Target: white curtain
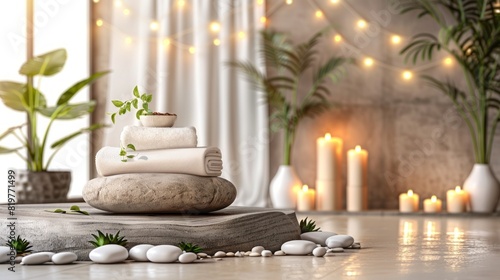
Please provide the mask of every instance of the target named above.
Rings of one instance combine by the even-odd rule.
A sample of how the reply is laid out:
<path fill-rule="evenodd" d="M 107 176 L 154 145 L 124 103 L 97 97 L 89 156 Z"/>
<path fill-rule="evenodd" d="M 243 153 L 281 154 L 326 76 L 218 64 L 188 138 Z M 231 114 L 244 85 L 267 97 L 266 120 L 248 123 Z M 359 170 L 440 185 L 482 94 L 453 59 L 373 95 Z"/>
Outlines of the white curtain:
<path fill-rule="evenodd" d="M 264 4 L 254 0 L 194 0 L 190 1 L 173 0 L 123 1 L 114 9 L 110 22 L 104 22 L 103 27 L 111 28 L 110 65 L 111 70 L 107 113 L 114 110 L 109 99 L 130 99 L 133 87 L 137 84 L 140 89 L 153 94 L 154 110 L 178 113 L 177 126 L 196 126 L 199 146 L 217 146 L 222 150 L 224 164 L 223 177 L 234 183 L 238 190 L 238 195 L 234 205 L 257 206 L 267 206 L 269 173 L 268 128 L 268 112 L 260 94 L 256 93 L 240 74 L 226 64 L 236 59 L 250 61 L 262 67 L 263 61 L 258 60 L 259 32 L 263 27 Z M 135 123 L 133 113 L 123 116 L 117 116 L 117 123 L 105 133 L 104 145 L 119 146 L 119 135 L 123 126 Z M 216 30 L 217 25 L 210 25 L 215 22 L 220 23 L 220 31 Z"/>

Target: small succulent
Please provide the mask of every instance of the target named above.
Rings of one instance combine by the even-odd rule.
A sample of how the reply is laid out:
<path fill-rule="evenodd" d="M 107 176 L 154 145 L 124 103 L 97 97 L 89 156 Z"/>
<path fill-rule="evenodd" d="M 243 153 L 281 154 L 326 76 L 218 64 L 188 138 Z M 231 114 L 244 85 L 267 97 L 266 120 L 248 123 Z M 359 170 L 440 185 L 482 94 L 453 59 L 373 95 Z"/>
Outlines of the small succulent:
<path fill-rule="evenodd" d="M 203 249 L 197 245 L 193 245 L 192 243 L 188 243 L 182 242 L 178 244 L 178 247 L 183 251 L 188 252 L 199 253 L 203 251 Z"/>
<path fill-rule="evenodd" d="M 306 219 L 301 220 L 299 224 L 301 231 L 301 233 L 310 232 L 320 231 L 321 228 L 316 228 L 316 226 L 315 221 L 311 220 L 307 221 L 308 217 L 304 218 Z"/>
<path fill-rule="evenodd" d="M 10 240 L 6 242 L 6 246 L 11 247 L 15 250 L 16 250 L 17 255 L 20 255 L 32 252 L 30 242 L 25 239 L 20 238 L 19 234 L 17 238 L 18 239 L 10 239 Z"/>
<path fill-rule="evenodd" d="M 107 234 L 103 234 L 99 229 L 97 237 L 95 234 L 91 234 L 94 238 L 96 240 L 88 241 L 88 242 L 92 244 L 96 247 L 98 247 L 110 244 L 114 244 L 118 245 L 126 247 L 125 246 L 127 245 L 127 241 L 123 236 L 121 237 L 119 236 L 120 232 L 119 230 L 116 234 L 117 235 Z"/>

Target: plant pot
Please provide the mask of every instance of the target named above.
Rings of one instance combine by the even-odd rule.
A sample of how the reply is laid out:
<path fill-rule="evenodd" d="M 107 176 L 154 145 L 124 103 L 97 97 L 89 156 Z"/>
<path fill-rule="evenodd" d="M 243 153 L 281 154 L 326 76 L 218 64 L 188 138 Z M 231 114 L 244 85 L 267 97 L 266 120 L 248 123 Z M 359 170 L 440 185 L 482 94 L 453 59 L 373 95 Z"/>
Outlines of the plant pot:
<path fill-rule="evenodd" d="M 302 185 L 302 181 L 297 176 L 293 167 L 288 165 L 281 165 L 278 170 L 276 174 L 272 180 L 270 184 L 270 195 L 272 203 L 274 208 L 295 208 L 296 206 L 297 193 L 300 189 Z"/>
<path fill-rule="evenodd" d="M 67 195 L 69 191 L 71 180 L 71 171 L 56 171 L 36 172 L 25 170 L 16 170 L 16 179 L 15 186 L 17 203 L 46 203 L 65 202 L 67 199 Z"/>
<path fill-rule="evenodd" d="M 140 120 L 141 124 L 145 127 L 172 127 L 174 124 L 176 120 L 177 116 L 175 115 L 142 115 L 141 117 L 140 115 Z"/>
<path fill-rule="evenodd" d="M 497 179 L 488 164 L 475 164 L 470 174 L 464 183 L 464 190 L 466 190 L 468 194 L 468 207 L 472 212 L 481 213 L 490 213 L 495 211 L 498 203 L 500 192 L 500 187 Z"/>

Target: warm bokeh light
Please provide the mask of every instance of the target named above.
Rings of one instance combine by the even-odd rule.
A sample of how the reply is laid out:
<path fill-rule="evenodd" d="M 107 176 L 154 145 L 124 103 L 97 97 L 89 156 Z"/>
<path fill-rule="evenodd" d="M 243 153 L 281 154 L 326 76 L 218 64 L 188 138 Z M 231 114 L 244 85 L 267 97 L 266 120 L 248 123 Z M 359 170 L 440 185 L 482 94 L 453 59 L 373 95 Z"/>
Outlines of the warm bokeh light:
<path fill-rule="evenodd" d="M 101 19 L 97 19 L 96 21 L 96 25 L 99 27 L 103 26 L 103 20 Z"/>
<path fill-rule="evenodd" d="M 159 29 L 159 23 L 157 21 L 153 21 L 149 24 L 151 25 L 149 26 L 151 30 L 155 31 Z"/>
<path fill-rule="evenodd" d="M 408 80 L 412 79 L 413 75 L 411 71 L 406 70 L 406 72 L 405 70 L 402 74 L 403 79 Z"/>
<path fill-rule="evenodd" d="M 355 148 L 356 153 L 357 152 L 361 152 L 362 148 L 361 150 L 361 146 L 357 145 Z"/>
<path fill-rule="evenodd" d="M 432 202 L 436 202 L 437 200 L 437 198 L 434 194 L 432 197 L 431 195 L 431 200 Z"/>
<path fill-rule="evenodd" d="M 128 37 L 125 38 L 125 43 L 127 44 L 131 44 L 132 42 L 132 38 L 128 36 Z"/>
<path fill-rule="evenodd" d="M 460 186 L 456 186 L 455 191 L 457 192 L 461 192 L 461 187 Z"/>
<path fill-rule="evenodd" d="M 195 47 L 191 46 L 191 48 L 190 46 L 188 50 L 190 54 L 194 54 L 196 51 Z"/>
<path fill-rule="evenodd" d="M 220 40 L 219 39 L 215 39 L 214 38 L 213 43 L 215 46 L 219 46 L 220 44 Z"/>
<path fill-rule="evenodd" d="M 264 1 L 265 0 L 257 0 L 257 4 L 259 5 L 263 5 Z"/>
<path fill-rule="evenodd" d="M 262 23 L 266 23 L 267 22 L 267 18 L 265 16 L 261 16 L 263 17 L 260 17 L 260 22 Z"/>
<path fill-rule="evenodd" d="M 407 195 L 409 196 L 413 196 L 413 192 L 410 188 L 410 190 L 408 190 Z"/>
<path fill-rule="evenodd" d="M 443 60 L 443 64 L 447 66 L 451 66 L 453 63 L 453 59 L 450 57 L 448 57 Z"/>
<path fill-rule="evenodd" d="M 331 0 L 329 1 L 333 4 L 335 4 L 339 3 L 339 0 Z"/>
<path fill-rule="evenodd" d="M 304 192 L 308 192 L 309 187 L 307 186 L 309 185 L 303 185 L 302 190 Z"/>
<path fill-rule="evenodd" d="M 213 32 L 219 32 L 221 27 L 219 22 L 212 22 L 210 25 L 210 30 Z"/>
<path fill-rule="evenodd" d="M 366 21 L 361 19 L 362 20 L 358 20 L 357 25 L 358 27 L 362 29 L 366 28 L 367 24 L 367 23 Z"/>
<path fill-rule="evenodd" d="M 325 135 L 325 139 L 328 140 L 332 139 L 331 138 L 331 134 L 330 133 L 326 133 Z"/>
<path fill-rule="evenodd" d="M 128 9 L 124 9 L 123 12 L 124 15 L 129 15 L 130 14 L 130 10 Z"/>
<path fill-rule="evenodd" d="M 342 40 L 342 36 L 339 35 L 335 35 L 334 37 L 334 41 L 337 43 L 341 42 Z"/>
<path fill-rule="evenodd" d="M 178 0 L 177 2 L 177 6 L 181 8 L 182 8 L 186 5 L 186 1 L 184 0 Z"/>
<path fill-rule="evenodd" d="M 164 47 L 168 47 L 171 43 L 171 40 L 169 38 L 165 38 L 164 40 L 163 38 L 163 45 Z"/>
<path fill-rule="evenodd" d="M 114 3 L 115 6 L 117 7 L 121 7 L 123 4 L 121 0 L 115 0 Z"/>
<path fill-rule="evenodd" d="M 99 0 L 93 0 L 94 3 L 99 3 Z"/>
<path fill-rule="evenodd" d="M 399 44 L 401 41 L 401 37 L 397 35 L 393 35 L 391 38 L 392 45 L 393 44 Z"/>
<path fill-rule="evenodd" d="M 374 60 L 372 58 L 368 57 L 366 58 L 365 58 L 363 62 L 365 66 L 370 67 L 374 64 Z"/>
<path fill-rule="evenodd" d="M 291 5 L 293 2 L 293 0 L 286 0 L 286 4 Z"/>
<path fill-rule="evenodd" d="M 322 18 L 323 16 L 323 12 L 319 10 L 318 9 L 315 13 L 315 16 L 318 18 Z"/>
<path fill-rule="evenodd" d="M 245 36 L 246 35 L 245 32 L 241 31 L 239 32 L 238 33 L 238 38 L 243 39 Z"/>

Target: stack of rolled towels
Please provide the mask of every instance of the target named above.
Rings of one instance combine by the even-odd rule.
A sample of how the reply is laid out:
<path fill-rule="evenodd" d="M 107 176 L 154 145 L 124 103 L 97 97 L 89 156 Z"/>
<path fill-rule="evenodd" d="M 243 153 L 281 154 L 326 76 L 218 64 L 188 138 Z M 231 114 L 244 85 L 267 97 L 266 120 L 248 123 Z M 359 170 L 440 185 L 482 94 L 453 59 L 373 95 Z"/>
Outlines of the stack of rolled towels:
<path fill-rule="evenodd" d="M 136 156 L 124 162 L 121 161 L 120 151 L 120 147 L 103 147 L 96 155 L 96 168 L 99 175 L 106 176 L 121 174 L 138 173 L 173 173 L 212 177 L 221 175 L 223 165 L 220 148 L 214 147 L 197 147 L 197 136 L 195 127 L 178 127 L 172 128 L 154 127 L 126 126 L 122 131 L 120 138 L 121 145 L 125 147 L 129 144 L 134 144 L 136 151 L 131 153 Z"/>

